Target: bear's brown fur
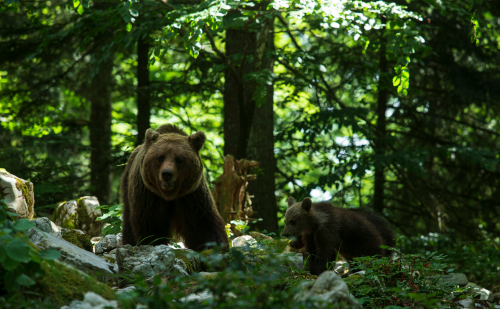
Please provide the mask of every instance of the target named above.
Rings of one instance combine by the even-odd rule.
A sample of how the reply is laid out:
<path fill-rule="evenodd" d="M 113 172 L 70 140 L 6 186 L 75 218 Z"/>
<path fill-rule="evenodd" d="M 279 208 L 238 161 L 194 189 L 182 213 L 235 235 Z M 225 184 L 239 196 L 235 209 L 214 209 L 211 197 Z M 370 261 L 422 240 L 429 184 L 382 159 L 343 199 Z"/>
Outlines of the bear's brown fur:
<path fill-rule="evenodd" d="M 189 136 L 174 125 L 163 125 L 156 130 L 148 129 L 145 138 L 145 142 L 134 150 L 129 159 L 121 181 L 121 191 L 123 206 L 122 245 L 151 244 L 168 244 L 173 230 L 184 239 L 187 248 L 199 251 L 205 249 L 207 243 L 213 243 L 221 245 L 228 245 L 224 222 L 217 211 L 213 198 L 203 174 L 203 166 L 199 152 L 206 140 L 205 135 L 201 130 Z"/>
<path fill-rule="evenodd" d="M 347 209 L 334 207 L 328 202 L 313 203 L 308 197 L 298 204 L 291 196 L 288 200 L 288 209 L 285 215 L 285 228 L 282 236 L 294 239 L 289 243 L 293 248 L 298 249 L 305 247 L 306 251 L 311 254 L 311 274 L 318 275 L 327 269 L 327 263 L 335 261 L 338 251 L 351 264 L 354 257 L 379 255 L 388 257 L 389 251 L 380 248 L 380 245 L 394 246 L 394 238 L 391 230 L 385 220 L 375 214 L 363 209 Z"/>

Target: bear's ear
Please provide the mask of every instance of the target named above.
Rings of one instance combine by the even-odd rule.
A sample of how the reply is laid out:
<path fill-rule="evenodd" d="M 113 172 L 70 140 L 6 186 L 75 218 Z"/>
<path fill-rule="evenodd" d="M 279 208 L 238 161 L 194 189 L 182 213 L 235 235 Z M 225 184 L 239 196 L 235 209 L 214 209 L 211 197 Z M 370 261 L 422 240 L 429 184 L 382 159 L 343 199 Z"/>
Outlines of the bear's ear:
<path fill-rule="evenodd" d="M 294 198 L 293 197 L 289 197 L 287 201 L 288 205 L 288 209 L 289 208 L 295 204 L 296 202 Z"/>
<path fill-rule="evenodd" d="M 193 134 L 188 137 L 188 140 L 192 146 L 195 150 L 195 151 L 199 152 L 204 144 L 206 140 L 206 137 L 204 132 L 203 131 L 199 131 Z"/>
<path fill-rule="evenodd" d="M 302 200 L 302 206 L 301 204 L 302 209 L 306 211 L 307 212 L 309 212 L 311 208 L 312 204 L 312 202 L 310 198 L 304 198 L 303 202 Z"/>
<path fill-rule="evenodd" d="M 145 136 L 145 142 L 144 142 L 146 145 L 151 143 L 155 141 L 156 141 L 160 134 L 152 129 L 150 128 L 148 129 L 147 130 Z"/>

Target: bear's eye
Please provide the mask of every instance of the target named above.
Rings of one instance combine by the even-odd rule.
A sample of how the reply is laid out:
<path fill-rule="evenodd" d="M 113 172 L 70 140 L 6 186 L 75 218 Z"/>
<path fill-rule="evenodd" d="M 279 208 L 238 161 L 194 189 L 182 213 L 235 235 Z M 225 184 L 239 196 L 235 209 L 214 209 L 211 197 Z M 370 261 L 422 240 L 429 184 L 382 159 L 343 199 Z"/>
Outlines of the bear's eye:
<path fill-rule="evenodd" d="M 179 164 L 183 163 L 183 159 L 179 157 L 176 157 L 175 160 L 176 163 Z"/>
<path fill-rule="evenodd" d="M 164 156 L 159 156 L 158 158 L 158 162 L 163 162 L 165 158 Z"/>
<path fill-rule="evenodd" d="M 296 224 L 296 220 L 291 220 L 289 221 L 290 225 L 295 225 Z"/>

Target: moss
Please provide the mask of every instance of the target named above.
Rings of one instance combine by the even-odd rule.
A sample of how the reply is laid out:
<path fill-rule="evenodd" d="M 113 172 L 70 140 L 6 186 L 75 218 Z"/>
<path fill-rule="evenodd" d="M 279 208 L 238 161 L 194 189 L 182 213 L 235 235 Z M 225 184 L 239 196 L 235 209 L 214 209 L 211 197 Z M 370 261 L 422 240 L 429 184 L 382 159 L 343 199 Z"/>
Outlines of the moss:
<path fill-rule="evenodd" d="M 112 264 L 114 264 L 116 261 L 117 260 L 113 258 L 108 256 L 102 256 L 103 259 Z"/>
<path fill-rule="evenodd" d="M 62 238 L 67 241 L 81 248 L 90 252 L 93 252 L 93 247 L 91 241 L 90 242 L 91 236 L 89 235 L 81 234 L 76 231 L 72 230 L 68 231 L 62 231 Z"/>
<path fill-rule="evenodd" d="M 31 195 L 30 193 L 29 186 L 26 184 L 20 179 L 16 177 L 16 187 L 20 192 L 21 190 L 22 194 L 26 201 L 29 210 L 32 210 L 34 205 L 32 205 Z"/>
<path fill-rule="evenodd" d="M 85 197 L 82 197 L 76 200 L 77 206 L 78 221 L 77 224 L 79 228 L 82 228 L 85 224 L 88 228 L 93 221 L 89 216 L 83 201 Z"/>
<path fill-rule="evenodd" d="M 62 225 L 63 228 L 70 229 L 75 229 L 76 227 L 76 222 L 75 224 L 77 214 L 71 214 L 65 219 Z"/>
<path fill-rule="evenodd" d="M 193 254 L 193 253 L 186 250 L 173 250 L 174 254 L 176 258 L 182 260 L 186 265 L 188 274 L 192 274 L 195 271 L 200 271 L 202 267 L 201 268 L 201 263 L 198 257 Z"/>
<path fill-rule="evenodd" d="M 82 300 L 85 293 L 91 291 L 109 300 L 114 300 L 115 296 L 113 290 L 107 285 L 99 282 L 94 278 L 88 275 L 84 275 L 80 272 L 64 265 L 58 263 L 53 267 L 43 263 L 42 268 L 46 271 L 46 276 L 35 285 L 32 290 L 42 295 L 51 299 L 53 303 L 59 307 L 69 303 L 73 300 Z"/>
<path fill-rule="evenodd" d="M 204 250 L 200 252 L 200 256 L 201 255 L 205 257 L 209 257 L 214 251 L 213 249 L 206 249 L 208 250 Z"/>
<path fill-rule="evenodd" d="M 55 222 L 57 221 L 56 218 L 60 218 L 63 207 L 62 206 L 67 202 L 65 201 L 57 203 L 56 207 L 52 215 L 52 221 Z"/>

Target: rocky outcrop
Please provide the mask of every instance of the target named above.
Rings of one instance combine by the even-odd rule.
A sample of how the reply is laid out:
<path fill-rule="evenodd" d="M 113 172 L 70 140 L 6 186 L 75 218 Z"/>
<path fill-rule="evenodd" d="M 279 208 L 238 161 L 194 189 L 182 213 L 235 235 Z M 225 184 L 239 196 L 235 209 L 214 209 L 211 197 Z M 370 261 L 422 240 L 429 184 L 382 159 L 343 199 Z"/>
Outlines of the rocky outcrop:
<path fill-rule="evenodd" d="M 309 281 L 302 283 L 299 287 L 299 292 L 294 296 L 294 300 L 301 302 L 312 301 L 316 308 L 328 308 L 335 307 L 335 305 L 342 305 L 342 308 L 352 308 L 361 309 L 362 307 L 359 303 L 351 298 L 349 292 L 347 284 L 343 280 L 343 279 L 332 271 L 325 271 L 314 281 Z"/>
<path fill-rule="evenodd" d="M 72 301 L 68 306 L 61 307 L 61 309 L 111 309 L 118 308 L 118 304 L 117 301 L 104 299 L 103 297 L 93 292 L 88 292 L 84 295 L 84 299 L 82 301 L 76 300 Z"/>
<path fill-rule="evenodd" d="M 113 265 L 98 257 L 92 253 L 76 246 L 65 240 L 57 237 L 48 232 L 43 232 L 32 227 L 28 232 L 30 241 L 40 249 L 57 249 L 61 254 L 60 260 L 65 263 L 72 265 L 77 269 L 83 272 L 91 275 L 95 277 L 100 281 L 105 282 L 109 280 L 114 273 L 113 270 Z"/>
<path fill-rule="evenodd" d="M 54 211 L 52 218 L 56 225 L 69 229 L 79 229 L 85 232 L 85 234 L 92 236 L 100 236 L 102 227 L 102 221 L 95 221 L 99 217 L 103 215 L 100 209 L 96 209 L 99 205 L 97 198 L 92 196 L 87 196 L 76 200 L 72 200 L 65 202 L 59 203 Z"/>
<path fill-rule="evenodd" d="M 4 169 L 0 167 L 0 198 L 7 206 L 9 211 L 17 214 L 19 218 L 25 218 L 32 219 L 35 213 L 34 208 L 35 201 L 34 194 L 34 188 L 33 183 L 29 182 L 9 173 Z"/>
<path fill-rule="evenodd" d="M 119 246 L 118 238 L 117 235 L 106 235 L 105 237 L 101 238 L 101 239 L 95 246 L 95 254 L 100 255 L 111 251 Z"/>

